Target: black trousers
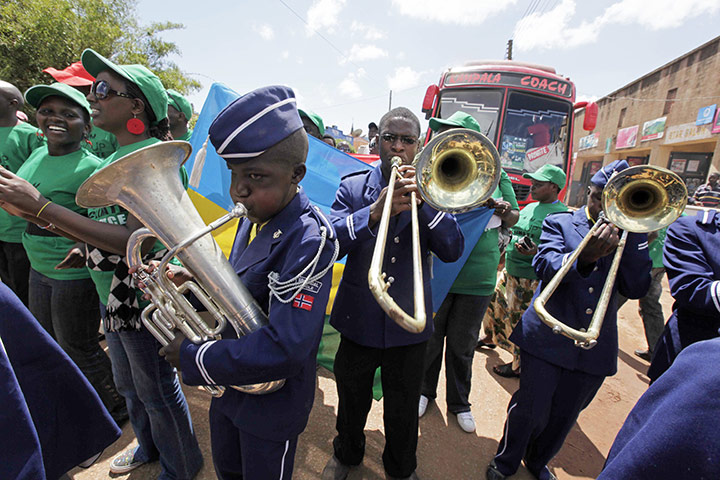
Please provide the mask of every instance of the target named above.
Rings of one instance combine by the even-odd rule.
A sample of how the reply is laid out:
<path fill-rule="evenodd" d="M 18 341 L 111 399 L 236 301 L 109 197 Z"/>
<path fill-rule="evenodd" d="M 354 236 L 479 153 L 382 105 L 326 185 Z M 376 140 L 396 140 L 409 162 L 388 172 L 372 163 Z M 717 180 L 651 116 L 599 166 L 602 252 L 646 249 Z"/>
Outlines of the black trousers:
<path fill-rule="evenodd" d="M 409 477 L 417 467 L 416 452 L 418 437 L 418 420 L 417 411 L 423 374 L 423 366 L 427 342 L 384 349 L 362 346 L 342 337 L 335 360 L 334 367 L 339 399 L 339 406 L 336 426 L 338 433 L 333 443 L 335 456 L 345 465 L 359 465 L 363 459 L 365 447 L 364 429 L 372 401 L 372 388 L 375 371 L 380 366 L 383 392 L 384 422 L 386 443 L 383 454 L 384 470 L 391 476 L 401 478 Z"/>
<path fill-rule="evenodd" d="M 24 305 L 28 306 L 29 277 L 30 271 L 30 263 L 22 243 L 13 243 L 0 241 L 0 280 L 8 286 L 18 297 Z"/>

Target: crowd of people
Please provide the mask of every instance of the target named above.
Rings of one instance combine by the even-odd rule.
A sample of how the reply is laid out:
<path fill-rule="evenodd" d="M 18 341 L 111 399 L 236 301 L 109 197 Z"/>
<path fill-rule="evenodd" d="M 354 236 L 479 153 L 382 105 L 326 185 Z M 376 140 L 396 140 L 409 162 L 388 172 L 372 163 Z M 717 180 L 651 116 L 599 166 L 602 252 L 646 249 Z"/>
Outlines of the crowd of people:
<path fill-rule="evenodd" d="M 603 190 L 612 176 L 629 166 L 622 159 L 608 164 L 592 177 L 585 206 L 571 212 L 558 198 L 567 180 L 561 168 L 547 164 L 530 174 L 532 202 L 520 211 L 509 177 L 501 169 L 497 188 L 484 205 L 489 219 L 475 243 L 469 245 L 457 217 L 416 199 L 425 309 L 435 314 L 418 334 L 395 322 L 373 297 L 367 281 L 391 175 L 397 175 L 391 197 L 385 265 L 389 292 L 401 310 L 414 311 L 413 282 L 397 281 L 413 269 L 412 194 L 418 192 L 413 161 L 421 146 L 421 122 L 407 107 L 393 108 L 369 126 L 370 147 L 380 158 L 371 169 L 347 175 L 341 180 L 329 217 L 312 205 L 302 188 L 309 135 L 336 147 L 319 114 L 298 108 L 292 89 L 281 86 L 263 87 L 240 96 L 217 115 L 209 129 L 209 139 L 231 172 L 230 197 L 248 210 L 238 226 L 228 262 L 268 319 L 265 326 L 242 336 L 227 328 L 221 338 L 196 345 L 178 331 L 164 347 L 142 324 L 140 312 L 150 301 L 133 279 L 125 254 L 129 237 L 143 224 L 120 205 L 83 209 L 74 199 L 80 185 L 96 172 L 129 154 L 171 140 L 189 140 L 192 105 L 178 92 L 166 89 L 155 74 L 141 65 L 118 65 L 89 48 L 78 63 L 61 70 L 46 69 L 57 82 L 32 87 L 23 94 L 9 82 L 0 81 L 0 279 L 0 365 L 8 366 L 0 377 L 17 415 L 4 415 L 1 428 L 27 433 L 11 452 L 0 454 L 0 477 L 24 479 L 61 478 L 75 465 L 89 466 L 119 435 L 118 427 L 129 421 L 138 444 L 112 458 L 110 472 L 121 475 L 153 460 L 161 463 L 160 479 L 192 479 L 210 459 L 219 479 L 292 479 L 297 439 L 307 426 L 316 388 L 316 362 L 336 260 L 345 257 L 345 267 L 330 314 L 330 323 L 341 335 L 333 366 L 339 402 L 332 455 L 322 473 L 323 480 L 344 480 L 364 460 L 366 420 L 372 404 L 374 374 L 380 367 L 383 396 L 385 445 L 381 458 L 387 479 L 419 479 L 417 453 L 419 420 L 436 394 L 444 357 L 447 407 L 465 433 L 477 430 L 469 401 L 475 348 L 504 348 L 513 355 L 510 363 L 493 366 L 496 375 L 519 378 L 519 386 L 509 402 L 503 436 L 484 476 L 490 480 L 512 477 L 522 464 L 538 480 L 556 478 L 547 465 L 559 451 L 581 411 L 590 404 L 606 377 L 616 373 L 618 352 L 617 308 L 628 299 L 639 299 L 648 346 L 635 354 L 650 361 L 650 385 L 619 433 L 600 478 L 718 478 L 720 445 L 715 439 L 719 382 L 702 355 L 717 356 L 720 303 L 720 214 L 712 210 L 679 219 L 665 231 L 628 234 L 597 345 L 593 349 L 556 334 L 542 322 L 533 302 L 596 223 L 601 222 L 545 308 L 574 329 L 588 328 L 621 238 L 619 228 L 601 219 Z M 186 385 L 227 386 L 223 395 L 212 399 L 209 413 L 212 459 L 203 458 L 177 372 Z M 432 262 L 454 262 L 469 253 L 441 306 L 432 305 Z M 429 127 L 438 135 L 458 128 L 481 132 L 473 116 L 458 111 L 448 118 L 431 118 Z M 658 301 L 666 272 L 676 304 L 666 325 Z M 77 388 L 50 393 L 37 390 L 37 378 L 66 380 Z M 232 386 L 282 381 L 281 388 L 261 396 Z M 160 242 L 146 241 L 141 249 L 145 264 L 168 252 Z M 704 203 L 715 197 L 718 176 L 715 172 L 695 196 Z M 168 274 L 178 285 L 194 275 L 182 265 L 171 265 Z M 25 103 L 35 107 L 37 129 L 17 115 Z M 58 374 L 20 359 L 37 357 L 42 350 Z M 32 342 L 18 341 L 18 321 L 31 325 Z M 68 415 L 44 421 L 63 403 Z M 176 175 L 187 189 L 188 175 L 182 166 Z M 78 429 L 88 432 L 84 442 L 72 441 Z M 390 166 L 395 156 L 403 162 L 395 174 Z M 108 354 L 100 346 L 100 322 Z M 703 447 L 689 437 L 702 433 Z M 32 368 L 42 368 L 45 377 L 33 376 Z"/>

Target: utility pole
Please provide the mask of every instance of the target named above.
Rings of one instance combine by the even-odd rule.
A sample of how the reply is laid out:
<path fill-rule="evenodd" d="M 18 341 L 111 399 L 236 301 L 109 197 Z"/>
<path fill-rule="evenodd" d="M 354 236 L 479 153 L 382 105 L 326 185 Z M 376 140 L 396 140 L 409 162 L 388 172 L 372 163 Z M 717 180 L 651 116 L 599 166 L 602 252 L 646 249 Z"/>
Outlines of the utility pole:
<path fill-rule="evenodd" d="M 389 93 L 389 103 L 388 110 L 389 112 L 392 108 L 392 90 L 390 90 Z"/>
<path fill-rule="evenodd" d="M 509 39 L 511 40 L 508 40 L 506 52 L 506 60 L 512 60 L 512 53 L 513 43 L 513 39 Z"/>

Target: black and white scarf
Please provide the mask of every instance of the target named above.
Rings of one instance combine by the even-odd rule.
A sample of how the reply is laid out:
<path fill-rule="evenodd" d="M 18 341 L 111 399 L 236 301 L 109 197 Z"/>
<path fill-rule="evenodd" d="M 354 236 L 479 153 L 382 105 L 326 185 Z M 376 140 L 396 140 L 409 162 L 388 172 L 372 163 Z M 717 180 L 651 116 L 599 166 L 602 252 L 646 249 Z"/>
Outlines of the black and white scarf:
<path fill-rule="evenodd" d="M 107 312 L 103 319 L 104 331 L 139 330 L 143 324 L 140 317 L 141 310 L 138 302 L 136 288 L 132 275 L 127 272 L 129 268 L 126 262 L 126 258 L 89 245 L 87 245 L 87 268 L 96 271 L 112 271 L 113 273 L 107 305 Z M 148 253 L 142 263 L 162 258 L 167 252 L 166 248 L 158 251 Z"/>

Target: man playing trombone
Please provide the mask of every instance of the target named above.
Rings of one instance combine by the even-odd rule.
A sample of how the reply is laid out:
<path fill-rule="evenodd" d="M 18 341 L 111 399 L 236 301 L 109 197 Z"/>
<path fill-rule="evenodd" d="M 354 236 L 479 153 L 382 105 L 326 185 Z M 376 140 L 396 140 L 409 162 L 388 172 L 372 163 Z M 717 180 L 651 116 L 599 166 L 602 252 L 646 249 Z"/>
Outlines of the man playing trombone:
<path fill-rule="evenodd" d="M 590 403 L 606 377 L 615 374 L 617 369 L 618 337 L 616 324 L 617 292 L 634 299 L 644 296 L 649 287 L 651 265 L 646 234 L 629 233 L 612 292 L 596 346 L 590 349 L 579 348 L 572 339 L 559 335 L 541 321 L 534 306 L 526 311 L 510 338 L 520 349 L 521 364 L 520 387 L 510 400 L 504 433 L 495 457 L 488 467 L 486 475 L 488 480 L 501 480 L 515 473 L 522 460 L 533 475 L 540 480 L 555 479 L 546 465 L 558 452 L 580 413 Z M 597 228 L 569 272 L 545 306 L 548 312 L 574 329 L 588 328 L 608 275 L 615 250 L 620 241 L 618 227 L 608 222 Z M 538 252 L 532 263 L 540 281 L 534 300 L 563 265 L 599 218 L 603 189 L 613 174 L 629 167 L 626 161 L 614 161 L 600 170 L 592 178 L 587 197 L 587 205 L 574 212 L 558 213 L 548 216 L 543 225 Z"/>
<path fill-rule="evenodd" d="M 369 288 L 368 274 L 388 188 L 388 181 L 395 171 L 391 166 L 391 159 L 398 156 L 402 161 L 392 195 L 392 204 L 387 233 L 387 254 L 382 268 L 390 285 L 388 292 L 405 312 L 413 312 L 413 267 L 411 215 L 411 192 L 417 192 L 414 168 L 410 165 L 416 154 L 420 131 L 419 120 L 410 110 L 400 107 L 385 114 L 380 121 L 379 134 L 381 164 L 371 171 L 347 175 L 342 181 L 332 208 L 332 219 L 340 244 L 340 256 L 347 255 L 346 265 L 331 314 L 331 323 L 342 335 L 334 366 L 339 399 L 337 426 L 338 434 L 333 443 L 334 454 L 323 471 L 322 479 L 345 479 L 352 467 L 360 464 L 364 455 L 365 439 L 363 431 L 372 400 L 372 384 L 376 369 L 381 366 L 386 444 L 383 454 L 383 464 L 388 478 L 415 478 L 418 423 L 417 408 L 422 380 L 424 358 L 427 341 L 433 332 L 431 320 L 417 334 L 406 330 L 389 317 L 374 298 Z M 426 204 L 418 205 L 419 242 L 425 309 L 432 312 L 430 285 L 430 251 L 446 262 L 455 261 L 462 255 L 463 236 L 453 215 L 438 211 Z"/>

